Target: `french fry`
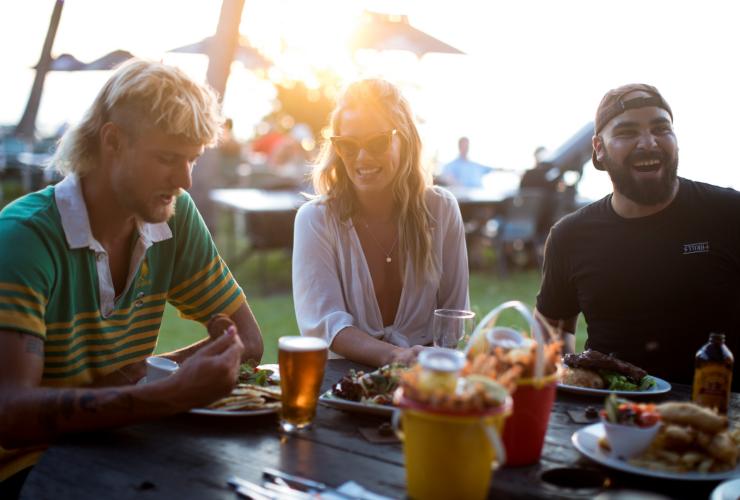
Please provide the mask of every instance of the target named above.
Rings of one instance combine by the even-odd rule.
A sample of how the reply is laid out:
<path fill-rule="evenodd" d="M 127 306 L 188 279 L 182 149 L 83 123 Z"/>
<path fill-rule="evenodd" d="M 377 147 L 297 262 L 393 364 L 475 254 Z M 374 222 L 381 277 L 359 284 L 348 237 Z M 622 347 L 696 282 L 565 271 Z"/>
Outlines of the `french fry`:
<path fill-rule="evenodd" d="M 697 466 L 696 471 L 704 473 L 709 472 L 712 470 L 715 463 L 713 459 L 711 457 L 707 457 Z"/>

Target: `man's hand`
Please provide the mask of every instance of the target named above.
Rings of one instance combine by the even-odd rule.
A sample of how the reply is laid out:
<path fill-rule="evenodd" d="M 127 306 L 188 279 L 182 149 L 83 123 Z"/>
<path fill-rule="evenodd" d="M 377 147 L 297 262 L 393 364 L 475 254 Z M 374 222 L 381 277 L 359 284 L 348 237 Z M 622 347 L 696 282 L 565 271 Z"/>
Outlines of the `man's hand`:
<path fill-rule="evenodd" d="M 229 394 L 236 384 L 238 377 L 242 354 L 244 347 L 235 327 L 231 325 L 227 332 L 186 360 L 175 374 L 160 383 L 168 384 L 175 404 L 182 408 L 190 408 L 204 406 Z"/>
<path fill-rule="evenodd" d="M 563 319 L 554 319 L 546 317 L 535 308 L 534 316 L 541 326 L 547 341 L 563 340 L 563 354 L 571 353 L 575 353 L 575 334 L 578 315 L 571 318 Z"/>

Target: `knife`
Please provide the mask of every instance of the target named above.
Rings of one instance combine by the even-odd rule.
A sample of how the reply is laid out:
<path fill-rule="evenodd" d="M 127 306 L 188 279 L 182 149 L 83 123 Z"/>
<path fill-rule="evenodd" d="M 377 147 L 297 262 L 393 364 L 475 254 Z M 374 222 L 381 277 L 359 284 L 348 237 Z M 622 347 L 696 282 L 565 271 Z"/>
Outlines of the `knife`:
<path fill-rule="evenodd" d="M 234 487 L 239 494 L 258 500 L 269 499 L 280 499 L 287 498 L 299 500 L 315 498 L 302 490 L 294 489 L 287 485 L 283 485 L 272 483 L 268 483 L 263 486 L 244 479 L 237 476 L 231 476 L 227 482 L 230 486 Z"/>
<path fill-rule="evenodd" d="M 298 476 L 292 475 L 275 469 L 267 468 L 263 470 L 263 476 L 269 480 L 274 481 L 277 479 L 281 479 L 287 482 L 302 486 L 302 487 L 321 492 L 330 489 L 323 483 Z"/>

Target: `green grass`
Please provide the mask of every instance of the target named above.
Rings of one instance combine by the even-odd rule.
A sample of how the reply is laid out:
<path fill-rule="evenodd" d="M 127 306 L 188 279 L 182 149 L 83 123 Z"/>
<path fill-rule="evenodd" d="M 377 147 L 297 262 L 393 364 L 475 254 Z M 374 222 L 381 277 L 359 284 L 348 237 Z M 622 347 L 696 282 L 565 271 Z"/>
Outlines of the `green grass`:
<path fill-rule="evenodd" d="M 290 288 L 290 258 L 282 252 L 273 252 L 263 257 L 253 257 L 232 270 L 247 294 L 250 305 L 262 331 L 265 345 L 263 362 L 272 363 L 277 362 L 277 340 L 280 336 L 298 334 Z M 530 306 L 534 305 L 541 277 L 537 271 L 524 271 L 511 273 L 506 279 L 499 278 L 494 271 L 472 272 L 470 280 L 471 307 L 476 314 L 476 320 L 480 320 L 492 308 L 508 300 L 519 300 Z M 157 352 L 166 352 L 189 344 L 205 336 L 205 330 L 200 324 L 180 318 L 176 310 L 168 305 L 165 311 Z M 498 324 L 523 328 L 525 323 L 514 311 L 503 313 Z M 581 316 L 577 331 L 577 351 L 582 350 L 585 339 L 585 325 Z"/>

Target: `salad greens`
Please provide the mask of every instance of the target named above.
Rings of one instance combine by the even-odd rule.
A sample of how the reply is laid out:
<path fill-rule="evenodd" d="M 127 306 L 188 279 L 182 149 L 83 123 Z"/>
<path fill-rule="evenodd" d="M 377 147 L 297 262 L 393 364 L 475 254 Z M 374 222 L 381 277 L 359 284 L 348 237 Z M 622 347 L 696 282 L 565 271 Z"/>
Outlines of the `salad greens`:
<path fill-rule="evenodd" d="M 656 409 L 656 405 L 652 403 L 644 404 L 634 403 L 625 399 L 620 399 L 613 392 L 606 398 L 604 408 L 600 413 L 602 417 L 608 422 L 614 424 L 634 426 L 644 428 L 653 426 L 660 420 L 660 416 Z"/>
<path fill-rule="evenodd" d="M 607 384 L 607 390 L 645 391 L 653 388 L 656 384 L 655 380 L 652 377 L 648 376 L 643 377 L 639 384 L 632 383 L 626 376 L 610 371 L 603 370 L 598 372 Z"/>
<path fill-rule="evenodd" d="M 265 386 L 270 385 L 271 377 L 274 373 L 273 370 L 257 368 L 257 364 L 251 361 L 243 363 L 240 367 L 239 382 L 260 386 Z"/>

